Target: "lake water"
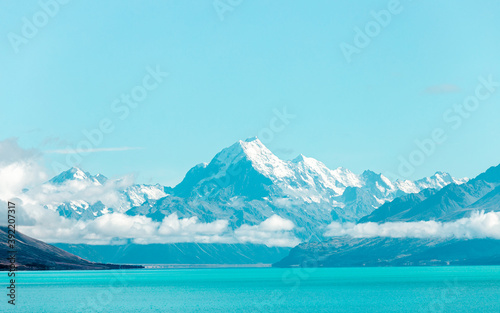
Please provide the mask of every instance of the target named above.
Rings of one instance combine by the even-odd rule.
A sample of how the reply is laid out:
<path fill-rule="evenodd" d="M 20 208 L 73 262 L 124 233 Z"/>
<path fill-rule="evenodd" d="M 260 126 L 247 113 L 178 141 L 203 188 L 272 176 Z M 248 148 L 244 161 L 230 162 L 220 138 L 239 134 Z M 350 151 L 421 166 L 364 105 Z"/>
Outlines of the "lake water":
<path fill-rule="evenodd" d="M 291 269 L 257 268 L 233 269 L 184 269 L 108 271 L 17 272 L 17 303 L 14 312 L 232 312 L 500 312 L 500 266 L 482 267 L 442 267 Z M 4 313 L 11 311 L 5 291 L 0 309 Z M 4 292 L 7 275 L 4 271 L 2 285 Z"/>

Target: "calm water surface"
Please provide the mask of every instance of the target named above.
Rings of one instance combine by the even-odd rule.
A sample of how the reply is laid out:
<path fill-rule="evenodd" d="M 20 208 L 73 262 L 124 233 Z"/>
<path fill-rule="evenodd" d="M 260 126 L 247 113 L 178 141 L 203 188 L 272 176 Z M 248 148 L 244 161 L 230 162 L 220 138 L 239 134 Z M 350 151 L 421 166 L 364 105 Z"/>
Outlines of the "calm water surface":
<path fill-rule="evenodd" d="M 18 272 L 17 303 L 14 311 L 8 304 L 5 291 L 0 308 L 2 312 L 220 312 L 458 312 L 500 312 L 500 266 L 488 267 L 422 267 L 388 268 L 280 269 L 267 268 L 245 269 L 186 269 L 107 271 Z M 4 271 L 2 285 L 6 291 L 7 275 Z"/>

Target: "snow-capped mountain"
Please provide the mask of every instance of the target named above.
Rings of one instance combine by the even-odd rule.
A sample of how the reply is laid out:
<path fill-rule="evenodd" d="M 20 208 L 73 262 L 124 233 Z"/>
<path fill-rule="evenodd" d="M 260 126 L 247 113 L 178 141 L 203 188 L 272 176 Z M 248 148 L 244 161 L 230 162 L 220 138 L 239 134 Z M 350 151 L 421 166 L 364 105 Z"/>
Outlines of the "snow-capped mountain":
<path fill-rule="evenodd" d="M 430 186 L 441 188 L 451 183 L 461 184 L 463 180 L 458 180 L 445 173 L 437 173 L 431 177 L 414 182 L 408 181 L 400 181 L 392 182 L 384 176 L 370 171 L 357 175 L 342 167 L 332 170 L 319 161 L 302 155 L 290 161 L 280 160 L 255 137 L 236 143 L 217 154 L 210 162 L 197 165 L 188 172 L 183 181 L 164 197 L 153 203 L 149 202 L 126 211 L 130 215 L 145 215 L 158 221 L 175 212 L 182 218 L 197 216 L 202 222 L 211 222 L 217 219 L 224 219 L 229 221 L 231 227 L 237 227 L 243 224 L 256 224 L 275 214 L 294 222 L 299 236 L 304 239 L 313 234 L 322 234 L 321 228 L 333 221 L 355 221 L 371 212 L 386 202 L 402 195 L 420 191 Z"/>
<path fill-rule="evenodd" d="M 382 200 L 397 193 L 414 193 L 426 188 L 441 188 L 450 183 L 463 183 L 444 173 L 437 173 L 431 177 L 416 181 L 398 181 L 394 183 L 384 176 L 367 170 L 361 175 L 356 175 L 347 169 L 340 167 L 332 171 L 318 160 L 300 155 L 292 161 L 284 161 L 279 159 L 256 138 L 251 138 L 244 141 L 239 141 L 230 147 L 223 150 L 208 164 L 199 164 L 190 170 L 183 181 L 174 190 L 175 194 L 186 196 L 197 194 L 206 197 L 214 196 L 226 187 L 244 180 L 243 173 L 257 177 L 261 183 L 251 189 L 233 190 L 234 194 L 248 197 L 255 193 L 268 196 L 278 189 L 281 196 L 286 196 L 292 199 L 298 199 L 305 202 L 317 202 L 328 201 L 343 194 L 346 188 L 365 188 Z"/>
<path fill-rule="evenodd" d="M 130 203 L 130 207 L 139 206 L 150 201 L 155 201 L 168 195 L 165 192 L 165 188 L 159 184 L 151 185 L 137 184 L 139 185 L 133 185 L 126 188 L 123 192 L 123 194 L 126 198 L 126 202 Z"/>
<path fill-rule="evenodd" d="M 468 178 L 457 179 L 451 176 L 450 174 L 442 172 L 436 172 L 434 175 L 417 180 L 413 182 L 408 180 L 402 181 L 397 181 L 398 188 L 402 190 L 406 193 L 416 193 L 420 190 L 427 189 L 427 188 L 440 189 L 444 187 L 449 184 L 453 183 L 459 185 L 467 182 Z"/>
<path fill-rule="evenodd" d="M 400 222 L 432 220 L 445 221 L 455 220 L 464 217 L 469 217 L 473 211 L 500 211 L 500 165 L 489 169 L 484 173 L 471 180 L 459 185 L 457 184 L 450 184 L 440 189 L 426 189 L 418 193 L 403 196 L 385 204 L 370 214 L 359 221 L 360 223 L 371 222 Z"/>
<path fill-rule="evenodd" d="M 102 174 L 93 175 L 78 168 L 74 167 L 56 176 L 44 184 L 39 192 L 44 195 L 45 203 L 46 208 L 57 212 L 62 216 L 74 219 L 92 219 L 109 213 L 118 212 L 124 212 L 135 206 L 139 206 L 150 201 L 155 201 L 166 196 L 165 187 L 158 184 L 154 185 L 145 185 L 141 184 L 124 187 L 119 181 L 111 182 Z M 66 198 L 72 198 L 68 201 Z"/>
<path fill-rule="evenodd" d="M 55 185 L 61 185 L 69 181 L 82 181 L 91 183 L 95 185 L 103 185 L 107 180 L 107 178 L 101 174 L 98 174 L 94 176 L 87 172 L 85 172 L 79 168 L 73 167 L 66 171 L 65 171 L 49 180 L 48 183 Z"/>
<path fill-rule="evenodd" d="M 198 164 L 188 171 L 183 181 L 173 188 L 164 187 L 160 185 L 132 185 L 124 186 L 99 174 L 94 176 L 77 168 L 73 168 L 55 177 L 46 183 L 46 190 L 59 192 L 69 186 L 76 191 L 72 200 L 47 204 L 47 208 L 58 211 L 60 215 L 75 219 L 90 219 L 113 212 L 125 212 L 129 215 L 143 215 L 161 222 L 166 216 L 175 213 L 181 218 L 197 217 L 201 222 L 211 222 L 222 219 L 229 221 L 229 226 L 234 229 L 244 224 L 255 225 L 276 214 L 283 218 L 290 220 L 296 225 L 295 234 L 301 239 L 308 239 L 312 235 L 322 236 L 323 227 L 334 221 L 355 221 L 369 214 L 385 203 L 403 195 L 417 193 L 428 188 L 440 189 L 449 184 L 462 184 L 466 179 L 457 180 L 446 173 L 439 172 L 432 176 L 416 181 L 392 181 L 383 175 L 368 171 L 358 175 L 342 167 L 332 170 L 318 160 L 301 155 L 291 161 L 281 160 L 276 156 L 255 137 L 236 143 L 220 152 L 208 163 Z M 103 190 L 102 199 L 94 196 L 99 190 Z"/>

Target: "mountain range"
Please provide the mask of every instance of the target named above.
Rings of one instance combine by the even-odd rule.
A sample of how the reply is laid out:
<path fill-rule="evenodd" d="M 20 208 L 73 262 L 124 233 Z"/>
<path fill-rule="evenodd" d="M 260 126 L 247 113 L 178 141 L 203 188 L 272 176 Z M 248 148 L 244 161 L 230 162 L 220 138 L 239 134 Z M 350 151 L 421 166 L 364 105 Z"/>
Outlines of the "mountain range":
<path fill-rule="evenodd" d="M 354 222 L 369 214 L 384 204 L 401 196 L 418 194 L 430 188 L 438 190 L 450 184 L 457 185 L 463 184 L 468 179 L 457 179 L 446 173 L 438 172 L 432 176 L 415 181 L 391 181 L 386 177 L 368 170 L 358 175 L 345 168 L 330 169 L 318 160 L 301 155 L 290 161 L 281 160 L 265 147 L 259 139 L 252 138 L 236 143 L 220 152 L 208 163 L 198 164 L 188 171 L 184 179 L 176 186 L 172 188 L 159 185 L 132 185 L 120 190 L 120 199 L 115 207 L 106 206 L 98 199 L 91 200 L 81 197 L 62 202 L 45 203 L 46 208 L 56 211 L 62 216 L 72 219 L 92 219 L 113 212 L 118 212 L 133 216 L 142 215 L 159 222 L 174 212 L 181 218 L 189 218 L 195 216 L 202 222 L 210 223 L 216 220 L 227 220 L 230 228 L 234 229 L 244 224 L 255 225 L 276 214 L 293 222 L 296 227 L 293 232 L 301 241 L 313 237 L 322 238 L 323 228 L 333 221 Z M 47 181 L 51 189 L 81 181 L 94 188 L 105 187 L 108 180 L 103 174 L 92 175 L 78 168 L 72 168 Z"/>
<path fill-rule="evenodd" d="M 437 221 L 450 221 L 469 216 L 473 211 L 498 211 L 500 208 L 500 165 L 489 169 L 484 173 L 469 181 L 463 184 L 451 184 L 439 190 L 435 189 L 427 189 L 415 194 L 406 195 L 396 199 L 383 205 L 377 210 L 359 220 L 359 223 L 374 222 L 403 222 L 436 220 Z"/>

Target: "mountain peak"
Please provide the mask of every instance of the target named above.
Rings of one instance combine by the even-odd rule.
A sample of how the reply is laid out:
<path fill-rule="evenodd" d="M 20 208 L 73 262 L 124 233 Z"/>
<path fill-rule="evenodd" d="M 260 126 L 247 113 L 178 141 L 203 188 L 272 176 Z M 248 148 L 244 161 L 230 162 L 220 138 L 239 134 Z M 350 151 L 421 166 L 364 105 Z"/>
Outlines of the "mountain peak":
<path fill-rule="evenodd" d="M 73 167 L 63 172 L 49 180 L 49 183 L 57 185 L 63 184 L 68 181 L 89 181 L 95 184 L 101 185 L 104 184 L 107 179 L 104 175 L 98 174 L 94 176 L 89 173 L 84 171 L 77 167 Z"/>
<path fill-rule="evenodd" d="M 295 163 L 296 163 L 305 162 L 303 163 L 310 161 L 308 162 L 315 160 L 313 161 L 317 161 L 315 159 L 304 156 L 306 155 L 300 154 L 290 162 Z"/>
<path fill-rule="evenodd" d="M 319 161 L 313 158 L 307 157 L 302 154 L 301 154 L 293 160 L 290 162 L 296 165 L 300 168 L 306 168 L 310 170 L 318 173 L 322 172 L 324 173 L 328 173 L 328 175 L 331 175 L 331 170 L 326 167 L 326 165 Z"/>
<path fill-rule="evenodd" d="M 281 160 L 275 155 L 256 137 L 252 137 L 245 140 L 240 140 L 231 146 L 218 153 L 211 162 L 222 165 L 217 171 L 220 172 L 224 172 L 233 164 L 239 163 L 240 161 L 245 160 L 249 161 L 254 169 L 268 178 L 277 179 L 293 175 L 288 165 L 288 163 Z"/>
<path fill-rule="evenodd" d="M 445 176 L 449 176 L 450 174 L 446 172 L 440 171 L 436 171 L 434 175 Z"/>
<path fill-rule="evenodd" d="M 431 178 L 436 178 L 445 180 L 449 181 L 453 181 L 453 179 L 451 175 L 449 173 L 441 171 L 437 171 L 434 175 L 431 176 Z"/>
<path fill-rule="evenodd" d="M 386 177 L 379 173 L 369 170 L 365 170 L 361 175 L 361 177 L 368 181 L 372 181 L 374 182 L 378 181 L 382 181 L 387 184 L 391 183 L 390 182 Z"/>
<path fill-rule="evenodd" d="M 269 149 L 256 137 L 252 137 L 245 140 L 239 140 L 238 143 L 244 150 L 257 150 L 261 152 L 270 153 L 271 153 Z"/>
<path fill-rule="evenodd" d="M 490 167 L 487 171 L 479 175 L 474 179 L 477 180 L 483 180 L 492 183 L 492 182 L 497 183 L 499 183 L 500 181 L 500 165 L 498 165 L 496 166 Z"/>
<path fill-rule="evenodd" d="M 392 191 L 395 187 L 393 183 L 386 177 L 380 173 L 376 173 L 370 170 L 365 170 L 361 175 L 361 176 L 364 180 L 366 184 L 375 184 L 379 189 L 383 188 L 387 188 Z"/>
<path fill-rule="evenodd" d="M 378 174 L 370 170 L 365 170 L 361 175 L 364 177 L 378 177 L 381 175 L 379 174 Z"/>
<path fill-rule="evenodd" d="M 257 137 L 253 137 L 245 140 L 246 141 L 239 141 L 239 145 L 241 146 L 243 152 L 251 161 L 259 159 L 260 160 L 279 160 Z"/>
<path fill-rule="evenodd" d="M 240 140 L 232 145 L 224 149 L 217 154 L 213 159 L 221 163 L 233 163 L 237 162 L 243 158 L 246 158 L 250 160 L 258 159 L 263 157 L 266 158 L 278 158 L 256 137 L 252 137 L 245 140 Z"/>
<path fill-rule="evenodd" d="M 77 167 L 71 167 L 70 169 L 65 172 L 68 172 L 75 175 L 80 176 L 85 174 L 85 172 L 81 169 Z"/>

